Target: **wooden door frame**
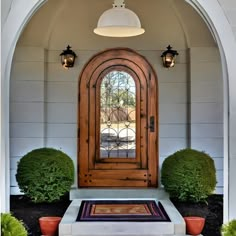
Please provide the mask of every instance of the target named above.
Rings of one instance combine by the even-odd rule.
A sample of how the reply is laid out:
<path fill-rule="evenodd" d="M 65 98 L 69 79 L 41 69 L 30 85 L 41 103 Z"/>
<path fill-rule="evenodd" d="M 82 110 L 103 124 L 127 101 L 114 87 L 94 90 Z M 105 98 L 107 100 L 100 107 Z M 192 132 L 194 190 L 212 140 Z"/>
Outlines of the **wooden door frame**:
<path fill-rule="evenodd" d="M 85 172 L 79 173 L 79 169 L 86 170 L 93 164 L 82 161 L 84 153 L 92 152 L 96 152 L 93 150 L 89 150 L 88 142 L 95 142 L 95 137 L 88 136 L 81 138 L 79 133 L 87 133 L 83 131 L 90 129 L 86 126 L 88 126 L 89 120 L 88 111 L 88 107 L 89 101 L 80 98 L 85 94 L 89 98 L 88 89 L 89 83 L 91 78 L 100 74 L 103 69 L 105 70 L 110 67 L 117 65 L 127 66 L 132 69 L 133 68 L 140 70 L 147 82 L 149 91 L 152 92 L 152 96 L 156 96 L 153 100 L 157 103 L 155 104 L 147 104 L 150 110 L 150 114 L 156 115 L 155 126 L 156 132 L 152 133 L 148 131 L 148 141 L 149 139 L 147 150 L 148 150 L 148 173 L 144 171 L 142 175 L 146 177 L 144 181 L 147 181 L 149 186 L 153 187 L 157 187 L 158 183 L 158 143 L 159 145 L 158 138 L 158 83 L 157 76 L 153 68 L 146 58 L 139 54 L 133 50 L 128 48 L 112 48 L 98 53 L 91 58 L 86 64 L 81 72 L 79 79 L 78 102 L 78 184 L 80 183 L 80 179 L 84 179 L 84 181 L 90 181 L 89 174 Z M 80 91 L 80 88 L 87 88 L 86 91 Z M 149 156 L 155 156 L 155 158 L 149 159 Z M 81 111 L 80 107 L 83 107 L 83 111 Z M 85 122 L 80 122 L 80 120 L 87 121 Z M 91 156 L 96 154 L 90 153 Z M 149 153 L 149 149 L 153 153 Z M 152 143 L 152 146 L 149 144 Z"/>

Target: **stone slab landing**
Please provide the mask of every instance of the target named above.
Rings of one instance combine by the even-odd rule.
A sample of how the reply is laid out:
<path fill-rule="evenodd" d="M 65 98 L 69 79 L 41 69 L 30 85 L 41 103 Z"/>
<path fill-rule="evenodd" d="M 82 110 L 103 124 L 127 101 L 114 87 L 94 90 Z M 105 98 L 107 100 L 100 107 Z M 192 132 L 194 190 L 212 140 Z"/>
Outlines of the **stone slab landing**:
<path fill-rule="evenodd" d="M 161 189 L 76 189 L 71 191 L 70 196 L 72 202 L 65 213 L 59 226 L 59 236 L 156 236 L 179 235 L 185 235 L 185 221 L 169 199 L 167 193 Z M 127 199 L 140 200 L 142 199 L 159 201 L 161 202 L 171 221 L 172 222 L 100 222 L 76 222 L 76 220 L 82 200 L 89 200 L 105 199 L 110 200 L 114 199 L 119 200 Z"/>

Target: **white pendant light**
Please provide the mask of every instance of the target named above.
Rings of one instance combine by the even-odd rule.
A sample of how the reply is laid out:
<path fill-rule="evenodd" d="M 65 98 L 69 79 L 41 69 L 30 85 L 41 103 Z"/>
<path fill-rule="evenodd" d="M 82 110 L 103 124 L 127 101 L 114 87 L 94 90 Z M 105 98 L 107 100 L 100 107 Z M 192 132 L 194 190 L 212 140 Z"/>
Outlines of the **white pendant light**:
<path fill-rule="evenodd" d="M 141 29 L 141 24 L 139 19 L 137 15 L 132 11 L 126 8 L 125 7 L 124 0 L 114 0 L 113 8 L 105 11 L 100 17 L 98 21 L 97 28 L 94 29 L 94 33 L 95 33 L 102 36 L 115 37 L 128 37 L 140 35 L 144 33 L 145 31 L 142 27 Z"/>

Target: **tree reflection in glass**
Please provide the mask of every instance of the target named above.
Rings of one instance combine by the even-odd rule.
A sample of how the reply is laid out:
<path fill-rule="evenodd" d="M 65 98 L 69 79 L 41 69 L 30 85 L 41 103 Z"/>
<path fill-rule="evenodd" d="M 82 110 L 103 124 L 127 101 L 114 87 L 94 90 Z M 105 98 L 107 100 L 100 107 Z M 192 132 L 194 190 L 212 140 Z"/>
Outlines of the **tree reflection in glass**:
<path fill-rule="evenodd" d="M 135 158 L 136 140 L 136 88 L 134 79 L 127 73 L 123 71 L 110 71 L 102 80 L 100 91 L 100 158 Z"/>

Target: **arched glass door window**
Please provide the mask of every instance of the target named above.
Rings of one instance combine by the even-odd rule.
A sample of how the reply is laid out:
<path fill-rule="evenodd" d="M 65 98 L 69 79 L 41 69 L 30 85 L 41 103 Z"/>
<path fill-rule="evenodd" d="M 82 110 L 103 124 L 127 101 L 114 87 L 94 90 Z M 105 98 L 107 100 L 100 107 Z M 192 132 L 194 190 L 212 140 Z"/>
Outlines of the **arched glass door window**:
<path fill-rule="evenodd" d="M 109 158 L 135 158 L 136 154 L 136 87 L 135 82 L 131 75 L 124 71 L 119 71 L 113 70 L 104 76 L 101 83 L 100 90 L 100 159 Z"/>

